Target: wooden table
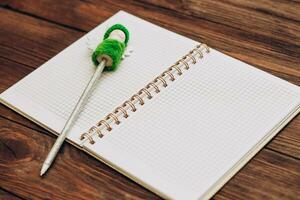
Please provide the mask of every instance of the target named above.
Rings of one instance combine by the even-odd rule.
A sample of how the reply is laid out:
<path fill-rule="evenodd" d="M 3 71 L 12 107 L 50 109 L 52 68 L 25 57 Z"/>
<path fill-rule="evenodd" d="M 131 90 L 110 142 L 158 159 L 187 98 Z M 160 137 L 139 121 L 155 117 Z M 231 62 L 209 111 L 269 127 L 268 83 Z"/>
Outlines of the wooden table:
<path fill-rule="evenodd" d="M 94 27 L 121 9 L 131 13 L 166 28 L 196 40 L 206 43 L 210 46 L 300 86 L 300 3 L 296 1 L 278 0 L 262 0 L 258 1 L 246 0 L 202 0 L 178 1 L 166 0 L 140 1 L 76 0 L 72 1 L 48 0 L 39 1 L 33 0 L 5 0 L 0 2 L 0 93 L 25 76 L 72 43 Z M 41 179 L 38 175 L 41 165 L 55 139 L 53 135 L 2 105 L 0 105 L 0 199 L 104 199 L 158 199 L 159 197 L 88 155 L 68 144 L 65 144 L 60 155 L 46 177 Z M 298 116 L 286 127 L 235 176 L 215 195 L 214 199 L 272 199 L 296 199 L 300 197 L 300 117 Z"/>

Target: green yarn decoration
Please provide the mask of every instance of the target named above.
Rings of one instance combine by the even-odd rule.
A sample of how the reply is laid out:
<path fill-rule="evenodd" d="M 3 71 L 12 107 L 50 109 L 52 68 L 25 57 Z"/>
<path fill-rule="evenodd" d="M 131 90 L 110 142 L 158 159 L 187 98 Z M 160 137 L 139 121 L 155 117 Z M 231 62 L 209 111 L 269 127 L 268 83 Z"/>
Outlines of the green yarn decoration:
<path fill-rule="evenodd" d="M 92 56 L 92 60 L 96 67 L 97 66 L 99 65 L 98 59 L 97 61 L 98 56 L 104 55 L 108 55 L 113 61 L 112 66 L 106 66 L 104 70 L 107 71 L 114 71 L 117 67 L 121 60 L 123 54 L 125 50 L 125 44 L 113 39 L 107 39 L 105 40 L 97 46 L 96 50 L 93 52 Z"/>
<path fill-rule="evenodd" d="M 106 31 L 105 33 L 103 42 L 99 44 L 95 50 L 92 55 L 92 60 L 95 66 L 99 66 L 99 61 L 96 59 L 102 56 L 105 60 L 105 57 L 109 57 L 112 62 L 111 65 L 107 64 L 104 69 L 106 71 L 114 71 L 117 67 L 119 64 L 121 60 L 129 39 L 129 31 L 123 25 L 119 24 L 115 24 Z M 125 36 L 125 41 L 121 42 L 115 39 L 109 39 L 110 33 L 115 30 L 120 30 L 124 32 Z"/>
<path fill-rule="evenodd" d="M 108 38 L 111 32 L 115 30 L 120 30 L 124 32 L 125 36 L 125 43 L 126 47 L 129 40 L 129 32 L 126 27 L 125 27 L 121 24 L 116 24 L 112 26 L 106 31 L 104 36 L 104 40 Z"/>

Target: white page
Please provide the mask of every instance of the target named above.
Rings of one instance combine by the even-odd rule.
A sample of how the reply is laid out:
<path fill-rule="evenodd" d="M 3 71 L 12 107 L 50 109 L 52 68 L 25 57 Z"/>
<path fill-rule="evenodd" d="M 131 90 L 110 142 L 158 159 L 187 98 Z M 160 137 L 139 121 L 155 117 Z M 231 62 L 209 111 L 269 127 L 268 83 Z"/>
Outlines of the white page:
<path fill-rule="evenodd" d="M 127 13 L 121 11 L 84 36 L 20 81 L 0 95 L 1 101 L 24 115 L 32 120 L 53 131 L 59 133 L 63 127 L 67 119 L 91 76 L 94 71 L 94 67 L 91 61 L 90 54 L 87 43 L 91 43 L 94 46 L 101 41 L 106 30 L 115 23 L 120 23 L 127 27 L 130 32 L 130 39 L 128 48 L 133 50 L 132 54 L 122 61 L 117 71 L 108 73 L 104 73 L 92 95 L 68 137 L 75 143 L 79 143 L 79 137 L 82 132 L 102 118 L 125 99 L 130 97 L 134 92 L 149 81 L 167 67 L 171 65 L 195 46 L 196 42 L 161 28 Z"/>
<path fill-rule="evenodd" d="M 114 126 L 112 131 L 101 139 L 95 137 L 96 143 L 92 145 L 86 142 L 84 146 L 99 155 L 106 161 L 120 171 L 151 189 L 164 196 L 177 199 L 196 199 L 204 196 L 207 198 L 210 191 L 226 174 L 230 173 L 245 156 L 250 154 L 263 143 L 270 139 L 274 128 L 283 122 L 284 118 L 295 110 L 300 104 L 300 88 L 252 67 L 212 49 L 204 58 L 183 75 L 164 89 L 151 100 L 146 101 L 144 107 L 139 107 L 137 112 L 133 113 L 118 126 Z"/>

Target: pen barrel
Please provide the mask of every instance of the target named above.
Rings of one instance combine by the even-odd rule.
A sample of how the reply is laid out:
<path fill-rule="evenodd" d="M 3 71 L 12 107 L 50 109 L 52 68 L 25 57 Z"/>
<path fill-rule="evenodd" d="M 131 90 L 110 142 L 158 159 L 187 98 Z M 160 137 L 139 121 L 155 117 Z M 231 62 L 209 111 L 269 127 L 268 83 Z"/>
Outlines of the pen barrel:
<path fill-rule="evenodd" d="M 45 161 L 44 162 L 44 166 L 45 164 L 47 165 L 51 165 L 51 164 L 55 158 L 57 154 L 60 149 L 60 148 L 64 141 L 65 137 L 58 137 L 55 143 L 52 147 Z"/>
<path fill-rule="evenodd" d="M 96 68 L 96 70 L 90 80 L 88 84 L 85 88 L 78 101 L 71 114 L 62 131 L 58 138 L 58 141 L 61 137 L 64 140 L 69 130 L 70 129 L 80 113 L 81 110 L 84 104 L 88 98 L 90 93 L 91 93 L 95 84 L 100 77 L 103 70 L 106 64 L 106 60 L 102 60 Z"/>
<path fill-rule="evenodd" d="M 45 164 L 50 165 L 54 159 L 65 139 L 70 129 L 76 120 L 81 110 L 81 109 L 89 96 L 96 82 L 100 77 L 103 70 L 106 64 L 106 60 L 102 60 L 97 67 L 96 70 L 90 80 L 88 84 L 84 90 L 71 114 L 64 127 L 61 133 L 58 137 L 55 143 L 51 149 L 44 163 Z"/>

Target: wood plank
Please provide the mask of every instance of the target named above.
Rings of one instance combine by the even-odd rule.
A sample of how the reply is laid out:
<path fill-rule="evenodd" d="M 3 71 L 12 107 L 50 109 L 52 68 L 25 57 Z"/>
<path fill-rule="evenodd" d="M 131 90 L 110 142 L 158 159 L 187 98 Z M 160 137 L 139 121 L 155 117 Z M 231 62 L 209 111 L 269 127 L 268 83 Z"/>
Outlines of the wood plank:
<path fill-rule="evenodd" d="M 16 196 L 1 189 L 0 190 L 0 199 L 7 200 L 20 200 L 22 199 Z"/>
<path fill-rule="evenodd" d="M 46 197 L 51 198 L 68 199 L 72 198 L 81 199 L 119 199 L 146 198 L 157 199 L 155 195 L 139 186 L 110 168 L 87 155 L 79 150 L 72 147 L 68 144 L 64 146 L 63 150 L 49 173 L 45 178 L 40 178 L 38 174 L 43 160 L 50 148 L 54 140 L 45 135 L 17 124 L 5 119 L 0 118 L 0 140 L 1 144 L 0 165 L 0 181 L 3 188 L 9 191 L 13 191 L 18 195 L 22 197 L 37 199 Z M 268 150 L 262 150 L 245 168 L 232 179 L 229 182 L 222 190 L 217 193 L 215 199 L 241 199 L 246 196 L 249 198 L 263 198 L 270 199 L 274 198 L 289 199 L 295 199 L 299 196 L 300 178 L 300 161 L 278 153 Z M 72 184 L 66 184 L 67 180 L 72 180 Z"/>
<path fill-rule="evenodd" d="M 0 93 L 1 93 L 11 86 L 16 82 L 24 77 L 34 69 L 29 68 L 25 66 L 12 61 L 8 60 L 5 58 L 0 57 L 0 76 L 6 78 L 1 78 L 0 81 Z M 1 46 L 0 48 L 1 50 Z"/>
<path fill-rule="evenodd" d="M 234 200 L 243 199 L 276 199 L 287 200 L 298 199 L 300 195 L 300 161 L 296 159 L 290 158 L 272 151 L 264 149 L 253 159 L 232 179 L 216 194 L 215 199 L 236 199 Z"/>
<path fill-rule="evenodd" d="M 300 144 L 299 146 L 300 140 L 300 135 L 299 137 L 300 129 L 300 115 L 299 115 L 291 121 L 288 126 L 285 127 L 282 132 L 279 133 L 266 147 L 275 151 L 281 152 L 281 153 L 292 156 L 295 158 L 300 159 Z"/>
<path fill-rule="evenodd" d="M 14 62 L 5 58 L 0 57 L 0 77 L 6 77 L 0 79 L 0 93 L 1 93 L 28 74 L 33 71 L 33 68 L 28 67 L 24 65 Z M 52 134 L 48 132 L 39 126 L 28 120 L 1 104 L 0 107 L 0 116 L 2 116 L 6 118 L 31 128 L 37 130 L 41 131 L 52 136 Z"/>
<path fill-rule="evenodd" d="M 294 40 L 296 45 L 300 44 L 299 38 L 300 22 L 300 3 L 296 2 L 283 0 L 283 1 L 275 0 L 260 0 L 256 1 L 246 0 L 242 1 L 236 0 L 225 0 L 221 1 L 215 0 L 195 0 L 177 1 L 177 2 L 166 0 L 138 0 L 141 2 L 165 8 L 194 17 L 201 18 L 218 23 L 222 24 L 249 32 L 254 33 L 258 36 L 265 36 L 270 39 L 289 43 Z"/>
<path fill-rule="evenodd" d="M 65 144 L 60 154 L 57 158 L 52 168 L 46 176 L 42 178 L 39 175 L 40 168 L 43 161 L 52 145 L 55 139 L 48 136 L 5 119 L 0 118 L 0 179 L 1 187 L 8 191 L 12 191 L 16 194 L 21 197 L 33 199 L 118 199 L 158 199 L 155 195 L 127 178 L 121 175 L 109 167 L 93 158 L 85 153 L 75 148 L 68 144 Z"/>
<path fill-rule="evenodd" d="M 292 74 L 300 76 L 299 64 L 300 60 L 298 55 L 300 50 L 299 43 L 294 39 L 299 39 L 298 33 L 300 29 L 297 24 L 278 32 L 283 32 L 289 40 L 282 40 L 282 38 L 277 37 L 278 33 L 271 29 L 265 34 L 264 26 L 269 23 L 274 28 L 278 27 L 286 21 L 270 18 L 271 21 L 265 22 L 265 16 L 256 19 L 255 24 L 260 27 L 263 31 L 256 32 L 253 28 L 245 30 L 236 27 L 241 26 L 252 26 L 249 24 L 239 24 L 235 26 L 230 26 L 225 23 L 217 22 L 201 17 L 196 18 L 172 10 L 133 1 L 120 1 L 122 0 L 108 1 L 105 0 L 100 2 L 91 0 L 88 3 L 80 1 L 70 1 L 65 4 L 61 4 L 56 0 L 49 2 L 45 1 L 22 0 L 24 1 L 8 0 L 4 5 L 23 12 L 29 12 L 40 17 L 62 24 L 82 29 L 87 31 L 94 27 L 105 19 L 121 9 L 128 11 L 136 15 L 174 31 L 185 35 L 197 40 L 207 43 L 211 46 L 239 59 L 264 69 L 270 69 L 287 74 Z M 237 11 L 233 13 L 229 10 L 236 7 L 225 6 L 228 9 L 221 13 L 225 15 L 225 19 L 244 13 L 243 9 L 236 8 Z M 215 9 L 215 6 L 224 6 L 216 3 L 220 1 L 216 1 L 215 4 L 206 3 L 208 8 L 204 7 L 200 7 L 204 13 L 206 8 L 208 13 L 210 9 Z M 246 12 L 248 17 L 257 14 L 254 9 Z M 55 13 L 64 13 L 65 17 L 61 17 Z M 292 37 L 289 37 L 289 29 L 292 33 Z M 47 7 L 42 6 L 47 2 Z M 206 1 L 194 1 L 204 3 Z"/>
<path fill-rule="evenodd" d="M 1 32 L 0 30 L 1 57 L 3 57 L 25 65 L 31 67 L 35 68 L 39 66 L 61 51 L 85 33 L 83 33 L 76 31 L 36 19 L 13 12 L 6 9 L 0 8 L 1 17 L 6 20 L 0 20 Z"/>

